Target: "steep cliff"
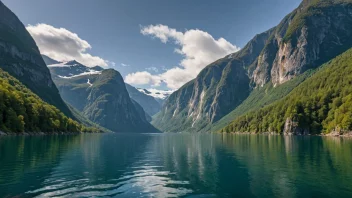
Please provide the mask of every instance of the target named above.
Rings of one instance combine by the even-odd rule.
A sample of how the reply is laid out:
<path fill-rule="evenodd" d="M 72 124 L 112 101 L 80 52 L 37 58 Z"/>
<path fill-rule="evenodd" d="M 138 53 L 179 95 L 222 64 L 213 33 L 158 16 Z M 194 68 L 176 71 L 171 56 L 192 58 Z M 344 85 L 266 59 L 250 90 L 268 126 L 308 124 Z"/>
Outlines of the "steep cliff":
<path fill-rule="evenodd" d="M 18 80 L 46 102 L 56 107 L 66 114 L 67 116 L 72 117 L 72 114 L 61 98 L 57 89 L 53 81 L 52 81 L 50 73 L 45 63 L 42 58 L 36 43 L 27 31 L 25 27 L 13 12 L 10 11 L 0 0 L 0 67 Z"/>
<path fill-rule="evenodd" d="M 255 132 L 259 133 L 266 132 L 270 132 L 305 135 L 309 134 L 330 133 L 332 132 L 341 134 L 352 131 L 352 88 L 351 84 L 352 80 L 352 48 L 341 55 L 331 60 L 310 77 L 294 89 L 286 97 L 263 108 L 255 110 L 239 117 L 221 131 L 225 132 Z"/>
<path fill-rule="evenodd" d="M 274 88 L 278 87 L 309 70 L 314 69 L 352 47 L 352 0 L 304 0 L 298 8 L 284 18 L 278 26 L 264 33 L 258 35 L 253 39 L 240 51 L 214 62 L 208 66 L 192 81 L 181 88 L 169 97 L 160 113 L 153 119 L 153 124 L 163 130 L 175 132 L 180 131 L 200 131 L 211 128 L 215 122 L 222 122 L 221 119 L 245 101 L 252 91 L 271 83 Z M 270 102 L 272 102 L 285 96 L 281 95 Z"/>
<path fill-rule="evenodd" d="M 257 58 L 264 47 L 273 30 L 272 29 L 254 37 L 241 51 L 227 56 L 209 65 L 198 75 L 196 79 L 192 80 L 170 96 L 165 103 L 160 113 L 156 115 L 153 124 L 164 131 L 174 132 L 192 130 L 199 130 L 223 117 L 240 104 L 248 96 L 252 89 L 250 85 L 250 79 L 247 72 L 253 69 L 253 65 L 257 62 Z"/>
<path fill-rule="evenodd" d="M 277 26 L 276 30 L 268 41 L 268 43 L 259 57 L 257 66 L 251 77 L 256 85 L 263 85 L 270 81 L 276 86 L 288 81 L 309 69 L 315 68 L 345 51 L 352 46 L 351 37 L 352 33 L 351 29 L 352 25 L 352 6 L 350 0 L 313 0 L 304 0 L 297 9 L 290 14 Z"/>

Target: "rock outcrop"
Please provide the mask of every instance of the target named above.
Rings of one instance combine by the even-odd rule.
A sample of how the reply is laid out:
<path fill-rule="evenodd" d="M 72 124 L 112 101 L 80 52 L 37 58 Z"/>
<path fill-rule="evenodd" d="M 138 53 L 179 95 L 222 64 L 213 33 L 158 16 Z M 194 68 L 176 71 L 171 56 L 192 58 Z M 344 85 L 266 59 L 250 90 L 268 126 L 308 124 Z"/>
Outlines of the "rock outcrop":
<path fill-rule="evenodd" d="M 287 135 L 308 135 L 310 134 L 309 129 L 307 129 L 299 127 L 299 123 L 293 120 L 291 119 L 293 118 L 287 118 L 284 126 L 284 130 L 283 133 Z"/>

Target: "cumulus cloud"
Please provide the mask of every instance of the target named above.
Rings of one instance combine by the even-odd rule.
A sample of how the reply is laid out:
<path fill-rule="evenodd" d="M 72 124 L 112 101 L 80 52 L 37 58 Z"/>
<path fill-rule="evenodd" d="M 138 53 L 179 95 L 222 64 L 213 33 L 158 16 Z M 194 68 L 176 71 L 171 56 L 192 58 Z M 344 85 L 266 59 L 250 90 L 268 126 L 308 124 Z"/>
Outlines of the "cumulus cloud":
<path fill-rule="evenodd" d="M 140 85 L 150 84 L 154 86 L 160 86 L 162 81 L 160 76 L 154 75 L 151 74 L 151 73 L 144 71 L 142 72 L 137 72 L 132 74 L 128 74 L 125 78 L 125 82 L 129 84 Z"/>
<path fill-rule="evenodd" d="M 164 25 L 152 25 L 141 27 L 141 34 L 155 38 L 160 39 L 161 42 L 166 43 L 171 42 L 178 46 L 175 50 L 176 53 L 180 54 L 184 57 L 181 61 L 179 65 L 160 74 L 152 76 L 155 77 L 166 83 L 167 86 L 172 89 L 176 89 L 182 86 L 182 85 L 195 78 L 202 69 L 209 64 L 231 53 L 238 51 L 238 47 L 232 44 L 223 38 L 215 39 L 213 36 L 206 32 L 198 29 L 193 29 L 182 32 Z M 129 78 L 132 78 L 140 72 L 129 74 Z"/>
<path fill-rule="evenodd" d="M 54 59 L 61 61 L 76 60 L 81 63 L 88 66 L 97 66 L 95 65 L 104 66 L 108 66 L 108 61 L 96 56 L 91 55 L 86 51 L 92 48 L 90 44 L 86 41 L 82 39 L 76 34 L 64 28 L 56 28 L 50 25 L 44 24 L 38 24 L 36 25 L 28 25 L 27 29 L 32 36 L 36 42 L 42 54 L 46 55 Z"/>

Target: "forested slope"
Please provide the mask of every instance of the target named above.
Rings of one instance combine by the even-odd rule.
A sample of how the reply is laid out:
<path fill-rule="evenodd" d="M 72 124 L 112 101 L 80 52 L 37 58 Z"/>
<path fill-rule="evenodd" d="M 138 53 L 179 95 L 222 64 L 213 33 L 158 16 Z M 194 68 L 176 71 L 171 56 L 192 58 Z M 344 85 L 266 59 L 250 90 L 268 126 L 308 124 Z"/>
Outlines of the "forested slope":
<path fill-rule="evenodd" d="M 251 112 L 238 118 L 233 122 L 222 130 L 224 132 L 267 132 L 303 134 L 312 134 L 336 132 L 342 133 L 347 132 L 352 130 L 352 48 L 341 55 L 335 58 L 324 65 L 310 78 L 296 88 L 286 97 L 278 101 L 273 104 L 256 111 Z"/>
<path fill-rule="evenodd" d="M 53 132 L 94 132 L 99 130 L 92 128 L 88 128 L 67 117 L 59 110 L 55 107 L 45 102 L 16 79 L 0 69 L 0 130 L 6 132 L 44 132 L 48 133 Z"/>

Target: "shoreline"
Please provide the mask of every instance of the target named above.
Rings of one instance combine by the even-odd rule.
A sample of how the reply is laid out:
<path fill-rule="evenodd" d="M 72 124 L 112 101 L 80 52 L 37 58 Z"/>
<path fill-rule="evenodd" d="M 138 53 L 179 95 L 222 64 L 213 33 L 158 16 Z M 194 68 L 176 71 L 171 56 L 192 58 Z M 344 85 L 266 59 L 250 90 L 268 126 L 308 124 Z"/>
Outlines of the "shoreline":
<path fill-rule="evenodd" d="M 286 134 L 280 134 L 272 132 L 257 133 L 253 132 L 231 132 L 229 133 L 225 133 L 223 134 L 228 134 L 245 135 L 269 135 L 286 136 L 310 136 L 327 137 L 339 137 L 348 138 L 352 138 L 352 132 L 348 132 L 344 134 L 341 134 L 334 132 L 327 134 Z"/>
<path fill-rule="evenodd" d="M 88 134 L 92 134 L 94 133 L 84 132 L 47 132 L 49 133 L 41 132 L 31 132 L 15 133 L 7 133 L 0 131 L 0 137 L 13 136 L 41 136 L 58 135 L 71 135 Z"/>

